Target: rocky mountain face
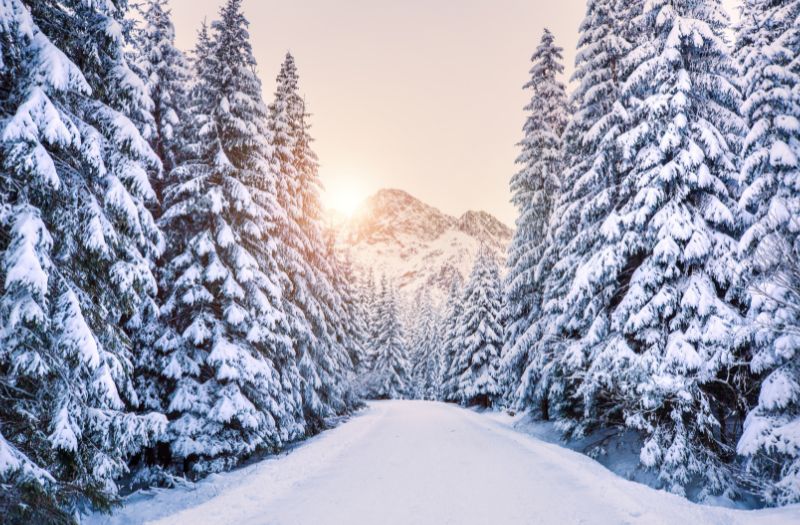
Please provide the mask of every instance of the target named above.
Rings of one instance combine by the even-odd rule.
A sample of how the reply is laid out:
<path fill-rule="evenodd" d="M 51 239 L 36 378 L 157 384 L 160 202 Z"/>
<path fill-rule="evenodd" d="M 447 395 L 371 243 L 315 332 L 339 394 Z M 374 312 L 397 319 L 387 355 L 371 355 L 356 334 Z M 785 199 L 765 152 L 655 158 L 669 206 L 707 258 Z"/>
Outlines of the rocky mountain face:
<path fill-rule="evenodd" d="M 377 282 L 384 275 L 394 282 L 406 298 L 412 299 L 424 288 L 430 290 L 433 299 L 439 301 L 445 296 L 454 277 L 458 275 L 467 279 L 475 256 L 482 242 L 493 250 L 501 266 L 505 260 L 507 246 L 511 239 L 512 230 L 493 216 L 483 211 L 468 211 L 458 218 L 448 215 L 401 190 L 388 189 L 380 191 L 368 199 L 351 218 L 336 217 L 331 219 L 335 224 L 338 250 L 348 253 L 358 274 L 365 275 L 371 269 Z"/>

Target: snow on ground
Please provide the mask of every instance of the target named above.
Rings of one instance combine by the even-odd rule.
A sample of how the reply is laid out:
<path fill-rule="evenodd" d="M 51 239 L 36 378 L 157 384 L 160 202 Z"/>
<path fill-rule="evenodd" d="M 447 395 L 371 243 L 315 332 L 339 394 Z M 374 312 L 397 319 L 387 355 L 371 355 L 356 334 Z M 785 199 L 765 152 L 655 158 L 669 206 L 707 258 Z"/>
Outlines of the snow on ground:
<path fill-rule="evenodd" d="M 306 525 L 479 524 L 513 525 L 518 524 L 715 524 L 723 525 L 800 523 L 800 506 L 750 511 L 704 506 L 618 477 L 598 463 L 581 454 L 513 430 L 506 419 L 439 403 L 415 401 L 370 402 L 369 408 L 346 424 L 310 440 L 290 453 L 229 473 L 213 476 L 186 489 L 159 490 L 131 496 L 125 507 L 112 516 L 92 515 L 85 521 L 91 525 L 168 524 Z"/>

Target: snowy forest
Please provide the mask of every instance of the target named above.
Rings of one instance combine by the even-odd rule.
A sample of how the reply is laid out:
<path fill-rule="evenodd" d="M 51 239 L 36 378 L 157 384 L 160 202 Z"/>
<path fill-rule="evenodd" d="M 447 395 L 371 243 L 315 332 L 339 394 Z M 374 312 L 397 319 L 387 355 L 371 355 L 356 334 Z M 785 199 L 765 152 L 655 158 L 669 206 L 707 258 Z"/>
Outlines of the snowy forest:
<path fill-rule="evenodd" d="M 481 248 L 466 280 L 455 279 L 443 304 L 425 293 L 408 300 L 386 276 L 359 273 L 336 245 L 325 218 L 310 118 L 293 55 L 287 53 L 273 88 L 260 80 L 241 0 L 226 0 L 213 21 L 199 28 L 193 51 L 178 50 L 168 1 L 0 0 L 0 520 L 4 523 L 76 523 L 87 510 L 108 511 L 137 488 L 176 486 L 271 455 L 341 423 L 373 399 L 420 399 L 526 414 L 553 423 L 565 442 L 603 432 L 605 442 L 635 436 L 640 468 L 653 474 L 653 486 L 701 502 L 720 496 L 756 507 L 800 504 L 800 0 L 742 0 L 738 22 L 732 24 L 719 0 L 587 0 L 573 77 L 565 79 L 562 49 L 546 29 L 533 54 L 517 172 L 509 180 L 518 217 L 505 265 Z"/>

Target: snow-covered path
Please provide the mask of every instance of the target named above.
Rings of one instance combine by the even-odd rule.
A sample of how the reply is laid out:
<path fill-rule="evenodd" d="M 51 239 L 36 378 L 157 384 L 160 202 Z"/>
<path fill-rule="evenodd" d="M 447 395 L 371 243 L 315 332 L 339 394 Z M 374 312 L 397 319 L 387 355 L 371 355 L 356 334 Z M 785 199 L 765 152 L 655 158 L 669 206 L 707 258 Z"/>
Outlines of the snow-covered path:
<path fill-rule="evenodd" d="M 154 497 L 139 497 L 113 517 L 92 516 L 88 523 L 129 524 L 136 523 L 181 524 L 293 525 L 492 524 L 702 524 L 800 523 L 800 508 L 744 512 L 693 504 L 681 498 L 621 479 L 585 456 L 516 432 L 489 417 L 453 406 L 430 402 L 399 401 L 372 403 L 365 413 L 283 456 L 199 483 L 194 490 L 159 491 Z"/>

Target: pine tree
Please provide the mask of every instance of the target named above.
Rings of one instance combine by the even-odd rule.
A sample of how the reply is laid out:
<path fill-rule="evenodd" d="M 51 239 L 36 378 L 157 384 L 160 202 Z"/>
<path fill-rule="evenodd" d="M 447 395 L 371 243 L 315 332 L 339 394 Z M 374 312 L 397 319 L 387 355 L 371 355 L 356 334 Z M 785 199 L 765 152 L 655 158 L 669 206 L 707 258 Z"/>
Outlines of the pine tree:
<path fill-rule="evenodd" d="M 417 399 L 433 400 L 438 399 L 439 364 L 440 360 L 440 343 L 438 335 L 439 325 L 438 315 L 434 307 L 428 289 L 418 294 L 418 298 L 415 302 L 414 317 L 412 324 L 412 333 L 411 342 L 413 397 Z"/>
<path fill-rule="evenodd" d="M 366 311 L 367 333 L 369 340 L 374 340 L 377 335 L 376 327 L 378 319 L 377 314 L 377 299 L 378 293 L 375 281 L 374 270 L 370 268 L 362 283 L 361 292 Z"/>
<path fill-rule="evenodd" d="M 374 366 L 370 382 L 369 393 L 371 397 L 378 399 L 399 399 L 407 396 L 410 380 L 409 362 L 398 313 L 396 296 L 393 287 L 389 285 L 384 277 L 381 283 L 381 288 L 378 300 L 378 310 L 379 320 L 378 337 L 375 343 L 376 348 Z"/>
<path fill-rule="evenodd" d="M 524 138 L 520 144 L 522 151 L 516 161 L 523 167 L 511 180 L 512 201 L 519 211 L 514 237 L 509 248 L 508 261 L 509 272 L 506 279 L 504 319 L 507 323 L 504 350 L 504 368 L 512 383 L 518 383 L 527 367 L 532 345 L 540 338 L 528 332 L 542 315 L 543 290 L 547 269 L 542 267 L 542 260 L 550 242 L 549 225 L 554 202 L 559 192 L 562 167 L 561 138 L 569 114 L 565 87 L 557 77 L 563 73 L 562 49 L 556 46 L 551 32 L 545 28 L 540 44 L 532 57 L 531 80 L 523 87 L 532 91 L 531 101 L 524 109 L 529 113 L 524 128 Z"/>
<path fill-rule="evenodd" d="M 421 394 L 422 399 L 429 400 L 438 400 L 441 396 L 441 385 L 440 381 L 441 373 L 440 366 L 441 362 L 442 342 L 441 333 L 442 321 L 438 310 L 431 304 L 427 311 L 426 319 L 424 323 L 425 339 L 425 347 L 422 374 L 421 373 L 423 388 Z"/>
<path fill-rule="evenodd" d="M 337 272 L 335 276 L 335 286 L 342 298 L 342 307 L 341 318 L 346 336 L 346 345 L 354 373 L 361 373 L 368 366 L 367 341 L 367 316 L 366 307 L 349 254 L 336 255 L 332 246 L 331 249 L 332 257 L 336 259 Z"/>
<path fill-rule="evenodd" d="M 617 141 L 623 119 L 618 105 L 620 85 L 627 72 L 623 57 L 630 48 L 630 16 L 636 4 L 617 0 L 595 0 L 588 2 L 586 15 L 580 29 L 576 67 L 573 79 L 578 84 L 571 101 L 574 113 L 563 135 L 564 179 L 550 227 L 551 240 L 539 266 L 548 269 L 544 288 L 542 314 L 526 335 L 533 346 L 516 398 L 517 404 L 536 406 L 544 419 L 554 416 L 561 420 L 566 431 L 580 433 L 584 418 L 579 381 L 575 380 L 599 339 L 587 336 L 593 319 L 601 313 L 609 292 L 615 283 L 588 294 L 584 288 L 575 288 L 576 293 L 571 293 L 576 270 L 592 257 L 602 241 L 602 223 L 621 199 L 620 180 L 620 150 Z M 620 407 L 612 405 L 599 408 L 598 419 L 609 420 Z"/>
<path fill-rule="evenodd" d="M 469 279 L 464 289 L 462 298 L 463 310 L 459 318 L 459 338 L 462 342 L 460 351 L 456 357 L 457 391 L 456 396 L 462 404 L 468 405 L 493 406 L 501 394 L 498 379 L 498 371 L 503 339 L 503 328 L 500 317 L 501 313 L 501 289 L 498 265 L 493 255 L 483 246 L 478 254 Z"/>
<path fill-rule="evenodd" d="M 136 35 L 136 61 L 153 104 L 143 135 L 161 160 L 164 174 L 168 174 L 183 161 L 187 159 L 186 146 L 188 142 L 186 121 L 191 117 L 187 112 L 188 93 L 192 80 L 187 59 L 183 53 L 175 47 L 175 30 L 166 0 L 148 0 L 142 9 L 143 26 Z"/>
<path fill-rule="evenodd" d="M 374 342 L 377 338 L 377 327 L 379 323 L 378 310 L 378 295 L 373 270 L 370 268 L 365 279 L 363 279 L 360 289 L 361 301 L 364 305 L 365 327 L 365 332 L 367 340 L 365 347 L 366 356 L 364 369 L 369 370 L 373 369 L 375 350 Z"/>
<path fill-rule="evenodd" d="M 408 345 L 408 349 L 410 364 L 410 375 L 409 396 L 413 399 L 422 399 L 424 388 L 424 374 L 426 342 L 425 322 L 422 311 L 430 308 L 430 295 L 427 290 L 417 290 L 412 303 L 419 306 L 407 312 L 410 317 L 405 324 L 404 331 Z"/>
<path fill-rule="evenodd" d="M 408 394 L 411 399 L 422 399 L 424 395 L 424 376 L 426 337 L 424 323 L 420 310 L 424 309 L 426 303 L 430 301 L 429 295 L 425 293 L 425 290 L 420 290 L 415 295 L 414 304 L 420 306 L 419 310 L 415 309 L 406 313 L 411 316 L 404 325 L 404 331 L 408 345 L 410 376 L 409 390 Z"/>
<path fill-rule="evenodd" d="M 740 204 L 747 226 L 739 244 L 743 276 L 751 289 L 746 328 L 742 336 L 753 352 L 751 363 L 752 372 L 761 378 L 757 403 L 747 417 L 737 451 L 748 458 L 749 471 L 767 486 L 762 494 L 771 505 L 800 502 L 800 434 L 791 429 L 800 427 L 800 298 L 800 276 L 796 262 L 800 254 L 800 184 L 800 74 L 791 64 L 800 53 L 798 42 L 800 2 L 749 0 L 743 4 L 742 19 L 738 37 L 738 56 L 742 58 L 744 97 L 742 112 L 748 132 L 743 146 L 740 182 L 743 189 Z"/>
<path fill-rule="evenodd" d="M 195 475 L 229 468 L 259 449 L 273 450 L 304 432 L 296 372 L 282 302 L 276 247 L 272 239 L 281 211 L 276 200 L 276 178 L 270 168 L 266 107 L 261 98 L 261 85 L 254 72 L 255 64 L 240 0 L 228 0 L 220 10 L 220 19 L 212 24 L 213 36 L 201 35 L 196 61 L 199 84 L 193 96 L 192 111 L 202 133 L 197 142 L 204 145 L 201 156 L 176 168 L 165 194 L 166 211 L 161 221 L 169 237 L 163 283 L 167 298 L 161 311 L 168 328 L 157 344 L 160 355 L 152 371 L 166 388 L 165 405 L 170 418 L 169 435 L 173 469 Z"/>
<path fill-rule="evenodd" d="M 327 227 L 324 232 L 327 248 L 325 259 L 330 262 L 330 267 L 333 272 L 330 276 L 330 282 L 335 294 L 336 303 L 332 304 L 329 311 L 336 315 L 328 320 L 340 349 L 338 367 L 338 380 L 346 383 L 343 390 L 345 410 L 350 410 L 363 404 L 359 390 L 356 386 L 357 373 L 365 364 L 365 330 L 362 306 L 355 287 L 356 282 L 348 255 L 337 253 L 335 232 Z"/>
<path fill-rule="evenodd" d="M 459 323 L 463 311 L 462 296 L 462 281 L 456 276 L 451 284 L 445 304 L 446 316 L 442 324 L 442 349 L 440 367 L 441 399 L 445 401 L 458 401 L 457 394 L 457 375 L 458 357 L 461 351 L 462 345 L 460 337 Z"/>
<path fill-rule="evenodd" d="M 144 23 L 133 31 L 133 49 L 130 53 L 137 72 L 142 78 L 152 102 L 142 121 L 137 123 L 140 131 L 160 160 L 160 170 L 151 170 L 151 180 L 159 201 L 151 208 L 157 219 L 160 215 L 165 178 L 181 162 L 187 159 L 189 139 L 187 134 L 189 115 L 187 111 L 188 95 L 191 77 L 185 55 L 175 47 L 175 31 L 166 0 L 150 0 L 143 6 L 135 6 Z M 159 309 L 156 301 L 149 301 L 142 305 L 138 313 L 128 321 L 128 327 L 134 335 L 136 380 L 137 391 L 141 397 L 143 406 L 155 410 L 163 410 L 156 387 L 147 373 L 141 374 L 137 371 L 153 367 L 153 349 L 162 329 L 159 320 Z M 151 267 L 155 272 L 157 261 L 151 260 Z"/>
<path fill-rule="evenodd" d="M 291 326 L 290 334 L 295 347 L 299 369 L 304 381 L 303 400 L 306 420 L 312 432 L 324 428 L 326 417 L 342 414 L 349 410 L 351 362 L 341 342 L 333 335 L 340 325 L 339 317 L 341 298 L 333 283 L 335 274 L 339 271 L 325 256 L 326 251 L 323 239 L 317 158 L 311 148 L 308 119 L 305 104 L 298 91 L 298 76 L 293 57 L 288 52 L 278 76 L 275 97 L 270 107 L 269 127 L 274 167 L 278 175 L 277 200 L 286 213 L 278 230 L 280 242 L 279 261 L 280 267 L 287 277 L 284 308 L 290 314 Z"/>
<path fill-rule="evenodd" d="M 586 425 L 596 424 L 598 407 L 609 405 L 623 408 L 618 422 L 641 432 L 645 440 L 639 458 L 644 466 L 657 470 L 663 487 L 680 494 L 694 480 L 703 483 L 699 497 L 730 489 L 731 426 L 736 424 L 736 400 L 729 390 L 718 385 L 733 371 L 738 357 L 733 334 L 741 322 L 735 295 L 734 235 L 739 224 L 731 191 L 735 181 L 735 156 L 729 139 L 739 134 L 738 91 L 732 82 L 734 70 L 722 36 L 725 21 L 720 4 L 716 0 L 647 1 L 635 29 L 642 36 L 625 58 L 631 71 L 622 85 L 622 109 L 627 118 L 618 140 L 622 147 L 622 191 L 617 203 L 602 223 L 602 239 L 591 258 L 577 270 L 570 295 L 603 296 L 603 304 L 596 305 L 585 344 L 594 346 L 583 381 L 592 394 L 586 396 Z"/>
<path fill-rule="evenodd" d="M 208 119 L 204 115 L 207 111 L 207 102 L 212 94 L 209 83 L 202 80 L 213 77 L 215 64 L 213 59 L 214 51 L 214 44 L 209 25 L 204 18 L 197 33 L 197 39 L 194 48 L 187 58 L 190 66 L 190 74 L 192 81 L 187 91 L 186 98 L 186 107 L 182 129 L 182 141 L 181 148 L 186 155 L 186 162 L 192 161 L 202 157 L 206 153 L 207 145 L 204 138 L 208 131 L 204 129 Z M 165 179 L 170 179 L 175 170 L 165 175 Z"/>
<path fill-rule="evenodd" d="M 375 344 L 377 333 L 375 326 L 377 325 L 377 301 L 373 273 L 371 269 L 366 275 L 359 278 L 354 273 L 352 278 L 355 310 L 355 319 L 354 323 L 358 326 L 357 330 L 361 332 L 361 357 L 359 361 L 353 360 L 354 372 L 353 386 L 356 395 L 363 399 L 371 396 L 369 391 L 372 380 L 375 361 Z"/>
<path fill-rule="evenodd" d="M 133 386 L 130 335 L 122 328 L 156 292 L 156 284 L 148 263 L 158 251 L 162 237 L 145 205 L 155 198 L 146 171 L 158 168 L 158 159 L 133 125 L 151 104 L 143 84 L 131 70 L 123 52 L 130 36 L 123 21 L 125 2 L 103 3 L 68 1 L 56 3 L 1 0 L 0 5 L 0 175 L 0 403 L 0 478 L 3 484 L 0 513 L 8 522 L 68 523 L 78 506 L 87 502 L 104 509 L 116 500 L 116 480 L 127 471 L 126 460 L 163 431 L 164 417 L 158 414 L 136 415 L 130 412 L 140 404 Z"/>

